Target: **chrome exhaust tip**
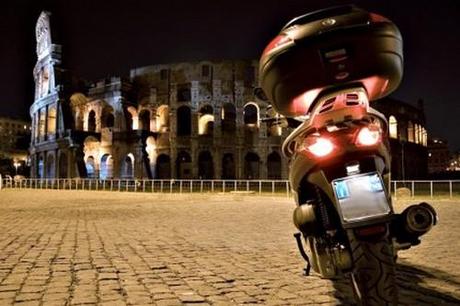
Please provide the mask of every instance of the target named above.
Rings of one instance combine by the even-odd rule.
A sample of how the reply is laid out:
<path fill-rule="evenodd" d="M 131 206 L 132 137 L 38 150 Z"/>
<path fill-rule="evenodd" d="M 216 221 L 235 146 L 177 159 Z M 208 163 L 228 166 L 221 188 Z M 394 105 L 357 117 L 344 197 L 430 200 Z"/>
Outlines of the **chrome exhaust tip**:
<path fill-rule="evenodd" d="M 438 219 L 437 213 L 432 206 L 424 202 L 419 204 L 409 206 L 401 214 L 403 221 L 405 229 L 407 232 L 418 237 L 428 232 L 437 223 Z"/>

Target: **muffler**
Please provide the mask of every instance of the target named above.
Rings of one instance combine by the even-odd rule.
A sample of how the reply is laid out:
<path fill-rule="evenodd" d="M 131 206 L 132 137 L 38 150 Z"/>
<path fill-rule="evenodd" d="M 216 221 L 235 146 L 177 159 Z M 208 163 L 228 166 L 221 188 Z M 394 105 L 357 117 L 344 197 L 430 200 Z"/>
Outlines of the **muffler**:
<path fill-rule="evenodd" d="M 400 243 L 409 243 L 412 245 L 416 245 L 420 243 L 419 237 L 427 233 L 438 221 L 438 217 L 434 208 L 427 203 L 423 202 L 423 203 L 412 205 L 408 207 L 394 219 L 391 226 L 392 236 Z"/>
<path fill-rule="evenodd" d="M 293 214 L 293 220 L 294 224 L 304 235 L 309 236 L 314 235 L 317 230 L 316 215 L 315 217 L 314 206 L 308 203 L 306 203 L 296 207 Z"/>

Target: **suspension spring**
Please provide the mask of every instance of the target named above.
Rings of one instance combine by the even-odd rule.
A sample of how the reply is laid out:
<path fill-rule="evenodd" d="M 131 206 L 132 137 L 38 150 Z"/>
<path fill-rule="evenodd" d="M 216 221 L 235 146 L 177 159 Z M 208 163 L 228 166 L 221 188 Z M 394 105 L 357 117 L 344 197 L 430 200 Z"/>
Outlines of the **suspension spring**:
<path fill-rule="evenodd" d="M 330 223 L 329 214 L 328 216 L 327 208 L 324 202 L 323 203 L 323 199 L 320 188 L 316 186 L 315 185 L 315 189 L 318 207 L 318 214 L 319 212 L 321 222 L 325 230 L 327 230 L 331 228 Z"/>

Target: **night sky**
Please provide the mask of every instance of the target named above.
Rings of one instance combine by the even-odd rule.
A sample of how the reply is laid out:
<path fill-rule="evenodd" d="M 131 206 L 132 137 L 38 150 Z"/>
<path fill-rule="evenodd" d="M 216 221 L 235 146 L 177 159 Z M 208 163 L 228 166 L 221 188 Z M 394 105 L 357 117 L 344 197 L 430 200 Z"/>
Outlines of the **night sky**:
<path fill-rule="evenodd" d="M 210 0 L 206 1 L 183 0 L 147 1 L 134 0 L 118 1 L 83 0 L 73 1 L 43 1 L 9 0 L 0 11 L 0 29 L 1 33 L 0 54 L 0 115 L 28 117 L 28 110 L 33 101 L 34 84 L 32 70 L 36 60 L 35 47 L 35 24 L 41 10 L 45 9 L 51 12 L 51 31 L 58 34 L 59 41 L 53 41 L 63 45 L 64 66 L 83 79 L 94 80 L 111 75 L 128 76 L 130 68 L 163 63 L 198 60 L 229 59 L 256 59 L 270 39 L 275 36 L 282 26 L 292 18 L 310 11 L 333 5 L 353 3 L 363 8 L 383 15 L 395 22 L 402 32 L 404 42 L 405 72 L 402 84 L 392 96 L 415 105 L 419 98 L 424 99 L 429 134 L 447 139 L 452 150 L 460 150 L 460 5 L 458 0 L 416 1 L 389 0 L 383 1 L 368 0 L 356 1 L 257 0 L 235 1 Z"/>

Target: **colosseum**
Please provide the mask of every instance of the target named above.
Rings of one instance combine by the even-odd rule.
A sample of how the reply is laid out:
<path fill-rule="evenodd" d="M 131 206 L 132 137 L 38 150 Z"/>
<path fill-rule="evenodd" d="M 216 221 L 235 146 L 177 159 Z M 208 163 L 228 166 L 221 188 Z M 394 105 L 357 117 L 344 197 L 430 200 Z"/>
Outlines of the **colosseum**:
<path fill-rule="evenodd" d="M 170 178 L 187 179 L 194 178 L 251 179 L 266 178 L 273 179 L 286 178 L 287 168 L 280 155 L 281 139 L 289 133 L 276 120 L 261 124 L 261 119 L 267 116 L 267 103 L 255 99 L 253 92 L 257 79 L 257 61 L 208 61 L 150 66 L 131 70 L 129 79 L 113 77 L 99 81 L 86 88 L 77 87 L 65 70 L 61 69 L 61 45 L 52 44 L 49 13 L 43 12 L 38 19 L 36 31 L 38 61 L 34 70 L 36 85 L 35 100 L 30 111 L 33 125 L 31 148 L 32 177 L 49 178 L 62 177 L 117 178 Z"/>
<path fill-rule="evenodd" d="M 32 121 L 32 133 L 30 149 L 31 177 L 42 178 L 56 178 L 79 177 L 83 178 L 218 179 L 287 179 L 287 160 L 281 158 L 280 149 L 282 141 L 290 131 L 269 108 L 269 104 L 256 98 L 253 93 L 258 81 L 257 61 L 207 61 L 148 66 L 131 70 L 128 78 L 112 77 L 83 86 L 61 67 L 61 46 L 53 43 L 50 26 L 50 14 L 44 11 L 39 17 L 36 27 L 37 53 L 38 58 L 34 71 L 36 87 L 35 100 L 30 109 Z M 386 115 L 389 122 L 389 133 L 393 156 L 392 166 L 393 178 L 422 178 L 427 173 L 427 133 L 425 127 L 425 117 L 422 104 L 417 107 L 389 98 L 374 102 L 373 106 Z"/>

